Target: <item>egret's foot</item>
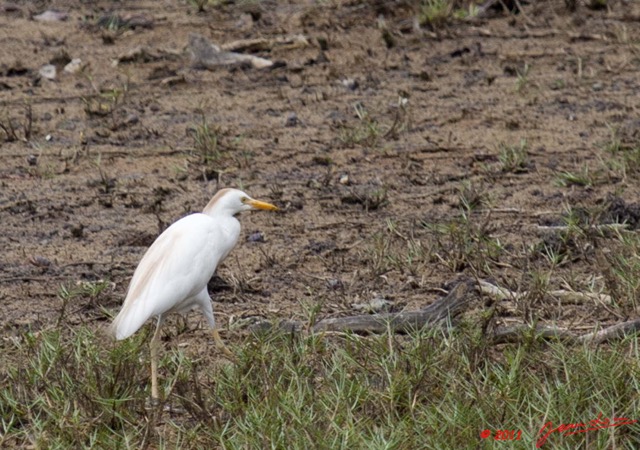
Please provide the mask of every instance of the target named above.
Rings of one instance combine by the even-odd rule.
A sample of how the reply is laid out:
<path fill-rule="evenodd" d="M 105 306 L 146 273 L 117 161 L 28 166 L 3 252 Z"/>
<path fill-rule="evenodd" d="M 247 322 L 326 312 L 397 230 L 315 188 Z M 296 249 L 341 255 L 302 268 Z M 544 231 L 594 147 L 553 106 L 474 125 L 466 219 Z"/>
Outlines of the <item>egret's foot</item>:
<path fill-rule="evenodd" d="M 228 358 L 234 362 L 237 362 L 237 358 L 229 349 L 224 343 L 219 334 L 217 330 L 218 329 L 213 329 L 213 335 L 215 343 L 217 348 L 223 352 L 227 358 Z"/>
<path fill-rule="evenodd" d="M 161 404 L 162 403 L 160 398 L 151 396 L 152 397 L 147 398 L 146 402 L 145 403 L 145 409 L 148 410 L 156 410 Z"/>

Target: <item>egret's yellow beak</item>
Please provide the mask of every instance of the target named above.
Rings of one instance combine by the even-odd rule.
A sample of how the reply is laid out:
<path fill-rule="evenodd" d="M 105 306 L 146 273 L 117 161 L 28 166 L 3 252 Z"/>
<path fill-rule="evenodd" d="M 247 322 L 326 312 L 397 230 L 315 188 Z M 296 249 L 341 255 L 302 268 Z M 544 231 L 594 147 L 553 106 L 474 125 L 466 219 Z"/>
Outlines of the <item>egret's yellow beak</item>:
<path fill-rule="evenodd" d="M 274 211 L 279 209 L 274 205 L 264 202 L 252 199 L 251 199 L 246 202 L 246 203 L 253 207 L 253 208 L 261 210 L 267 210 Z"/>

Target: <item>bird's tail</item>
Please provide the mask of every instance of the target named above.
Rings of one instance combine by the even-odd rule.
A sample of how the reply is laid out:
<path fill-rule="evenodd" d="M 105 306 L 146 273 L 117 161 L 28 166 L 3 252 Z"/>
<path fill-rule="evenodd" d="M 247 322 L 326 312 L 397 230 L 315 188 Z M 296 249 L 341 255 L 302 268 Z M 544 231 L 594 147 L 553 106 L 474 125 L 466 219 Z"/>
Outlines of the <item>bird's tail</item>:
<path fill-rule="evenodd" d="M 108 328 L 108 333 L 116 340 L 122 340 L 127 338 L 133 334 L 138 328 L 132 330 L 131 321 L 126 319 L 128 318 L 125 312 L 125 308 L 123 308 L 113 321 Z"/>

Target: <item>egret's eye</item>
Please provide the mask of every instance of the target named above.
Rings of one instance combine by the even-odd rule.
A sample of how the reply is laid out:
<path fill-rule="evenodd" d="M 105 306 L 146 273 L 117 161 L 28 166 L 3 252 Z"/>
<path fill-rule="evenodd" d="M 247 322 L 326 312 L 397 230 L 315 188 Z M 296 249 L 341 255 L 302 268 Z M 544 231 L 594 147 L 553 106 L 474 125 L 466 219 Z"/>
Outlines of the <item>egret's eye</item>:
<path fill-rule="evenodd" d="M 241 201 L 242 203 L 246 203 L 249 199 L 248 197 L 241 197 Z"/>

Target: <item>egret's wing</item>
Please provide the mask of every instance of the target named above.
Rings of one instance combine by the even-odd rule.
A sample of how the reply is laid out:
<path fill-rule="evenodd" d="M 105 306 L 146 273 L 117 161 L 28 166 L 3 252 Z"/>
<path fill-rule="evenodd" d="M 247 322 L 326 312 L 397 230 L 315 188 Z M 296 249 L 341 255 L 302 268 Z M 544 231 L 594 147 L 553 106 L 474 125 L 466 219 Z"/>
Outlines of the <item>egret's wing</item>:
<path fill-rule="evenodd" d="M 162 233 L 147 251 L 138 266 L 131 281 L 123 307 L 111 326 L 112 333 L 118 339 L 124 339 L 134 333 L 150 318 L 169 311 L 185 300 L 196 295 L 205 288 L 220 261 L 235 245 L 239 233 L 234 233 L 230 236 L 223 225 L 203 214 L 194 214 L 179 220 Z"/>

